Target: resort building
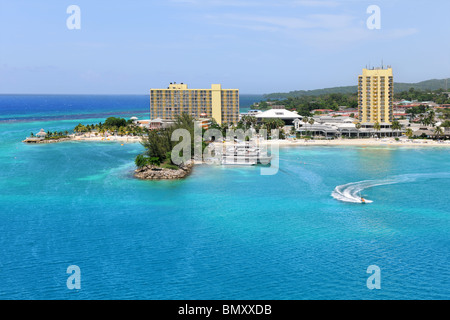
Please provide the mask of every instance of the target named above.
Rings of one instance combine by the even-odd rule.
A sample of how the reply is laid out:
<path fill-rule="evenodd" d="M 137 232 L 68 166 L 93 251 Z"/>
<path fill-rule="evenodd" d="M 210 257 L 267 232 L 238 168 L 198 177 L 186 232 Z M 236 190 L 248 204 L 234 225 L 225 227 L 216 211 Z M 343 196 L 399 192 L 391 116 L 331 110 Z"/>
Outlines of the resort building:
<path fill-rule="evenodd" d="M 400 130 L 393 130 L 389 124 L 380 125 L 380 128 L 376 129 L 370 124 L 364 124 L 359 127 L 356 124 L 354 119 L 349 117 L 316 116 L 314 116 L 312 124 L 308 121 L 303 123 L 302 119 L 297 119 L 293 122 L 295 130 L 301 134 L 299 135 L 309 135 L 317 137 L 334 138 L 359 138 L 382 137 L 396 137 L 401 136 L 403 132 Z"/>
<path fill-rule="evenodd" d="M 297 112 L 293 112 L 285 109 L 271 109 L 266 111 L 255 114 L 254 116 L 260 123 L 264 121 L 264 119 L 280 119 L 284 121 L 286 125 L 292 125 L 294 120 L 296 119 L 300 119 L 302 118 Z"/>
<path fill-rule="evenodd" d="M 165 120 L 158 118 L 154 119 L 150 119 L 136 120 L 132 123 L 134 123 L 139 126 L 145 128 L 152 130 L 157 130 L 171 126 L 174 122 L 170 120 Z"/>
<path fill-rule="evenodd" d="M 150 115 L 152 119 L 174 120 L 176 116 L 183 113 L 187 113 L 198 119 L 213 119 L 219 124 L 227 123 L 230 124 L 239 122 L 239 89 L 222 89 L 221 84 L 212 84 L 211 89 L 188 89 L 187 84 L 182 84 L 171 83 L 167 89 L 150 89 Z"/>
<path fill-rule="evenodd" d="M 393 88 L 394 84 L 393 79 L 393 72 L 391 67 L 386 68 L 388 69 L 382 68 L 364 69 L 358 79 L 358 113 L 361 124 L 372 124 L 376 123 L 383 124 L 391 124 L 393 120 Z"/>

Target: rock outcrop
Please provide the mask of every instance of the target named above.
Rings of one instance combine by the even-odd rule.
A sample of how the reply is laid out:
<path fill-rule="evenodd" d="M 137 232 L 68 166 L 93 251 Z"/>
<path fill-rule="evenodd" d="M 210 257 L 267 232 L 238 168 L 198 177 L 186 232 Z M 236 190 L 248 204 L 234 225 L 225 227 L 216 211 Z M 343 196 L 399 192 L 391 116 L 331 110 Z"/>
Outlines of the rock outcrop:
<path fill-rule="evenodd" d="M 21 142 L 31 144 L 40 144 L 51 143 L 55 143 L 59 142 L 72 140 L 73 139 L 69 138 L 51 139 L 27 138 Z"/>
<path fill-rule="evenodd" d="M 152 165 L 148 165 L 141 168 L 136 169 L 134 176 L 139 179 L 146 180 L 170 180 L 181 179 L 187 177 L 191 173 L 193 168 L 193 164 L 191 163 L 180 167 L 176 170 L 172 169 L 164 168 Z"/>

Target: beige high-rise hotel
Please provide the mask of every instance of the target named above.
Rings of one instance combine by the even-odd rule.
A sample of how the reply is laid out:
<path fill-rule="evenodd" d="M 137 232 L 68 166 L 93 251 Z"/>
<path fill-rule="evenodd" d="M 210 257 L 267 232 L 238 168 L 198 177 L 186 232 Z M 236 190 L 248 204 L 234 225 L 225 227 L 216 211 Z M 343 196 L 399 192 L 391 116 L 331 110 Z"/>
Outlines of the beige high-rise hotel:
<path fill-rule="evenodd" d="M 181 84 L 171 83 L 167 89 L 150 89 L 150 115 L 152 119 L 174 120 L 177 115 L 184 113 L 188 113 L 197 119 L 204 118 L 209 118 L 213 119 L 219 124 L 227 123 L 228 124 L 239 122 L 239 89 L 222 89 L 221 84 L 212 84 L 210 89 L 188 89 L 187 84 L 179 83 Z"/>
<path fill-rule="evenodd" d="M 393 72 L 391 67 L 383 68 L 364 69 L 358 79 L 358 110 L 360 123 L 373 124 L 377 122 L 380 124 L 391 124 L 393 120 L 393 99 L 394 89 Z"/>

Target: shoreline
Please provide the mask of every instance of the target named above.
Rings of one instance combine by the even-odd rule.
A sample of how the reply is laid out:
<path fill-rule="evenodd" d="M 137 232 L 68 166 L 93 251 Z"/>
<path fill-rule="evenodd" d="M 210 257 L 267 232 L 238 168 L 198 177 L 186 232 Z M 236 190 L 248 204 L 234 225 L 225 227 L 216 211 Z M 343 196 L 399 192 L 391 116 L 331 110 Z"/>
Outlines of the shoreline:
<path fill-rule="evenodd" d="M 423 147 L 450 147 L 450 141 L 444 142 L 445 141 L 439 142 L 432 140 L 403 140 L 397 141 L 391 138 L 379 139 L 370 138 L 368 139 L 348 139 L 326 140 L 305 140 L 301 139 L 292 141 L 293 140 L 269 140 L 262 143 L 265 144 L 270 145 L 278 142 L 280 146 L 362 146 L 367 147 L 390 146 L 403 147 L 401 146 L 416 147 L 416 146 Z"/>
<path fill-rule="evenodd" d="M 120 142 L 133 143 L 140 142 L 142 141 L 141 137 L 135 136 L 118 136 L 98 137 L 97 137 L 75 136 L 70 139 L 70 141 L 85 141 L 106 142 Z"/>
<path fill-rule="evenodd" d="M 378 139 L 371 138 L 367 139 L 347 139 L 325 140 L 306 140 L 302 139 L 296 140 L 265 140 L 256 142 L 256 145 L 269 145 L 278 144 L 282 147 L 297 146 L 352 146 L 375 147 L 383 146 L 410 147 L 450 147 L 450 141 L 444 142 L 439 142 L 432 140 L 403 140 L 397 141 L 394 139 L 389 138 L 383 139 Z M 235 143 L 226 142 L 222 145 L 230 146 Z M 215 143 L 220 145 L 223 143 Z"/>
<path fill-rule="evenodd" d="M 363 146 L 367 147 L 376 146 L 390 146 L 429 147 L 450 147 L 450 140 L 439 142 L 435 140 L 417 139 L 412 139 L 404 140 L 404 139 L 397 141 L 393 138 L 380 138 L 382 139 L 369 138 L 365 139 L 345 139 L 323 140 L 307 140 L 303 139 L 291 140 L 273 140 L 251 141 L 259 145 L 270 145 L 278 143 L 279 145 L 284 147 L 289 146 Z M 97 142 L 111 142 L 134 143 L 140 143 L 143 138 L 136 136 L 123 136 L 95 137 L 77 136 L 66 139 L 52 142 L 76 141 Z M 224 145 L 232 145 L 235 143 L 229 142 L 223 142 Z M 223 144 L 219 142 L 215 142 L 215 144 Z"/>

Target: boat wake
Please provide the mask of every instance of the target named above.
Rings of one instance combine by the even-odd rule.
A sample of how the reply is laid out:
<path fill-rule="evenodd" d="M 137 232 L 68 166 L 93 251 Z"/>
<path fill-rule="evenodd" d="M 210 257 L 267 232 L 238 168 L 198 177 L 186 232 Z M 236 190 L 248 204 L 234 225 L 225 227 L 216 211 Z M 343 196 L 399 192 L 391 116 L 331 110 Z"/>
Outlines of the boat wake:
<path fill-rule="evenodd" d="M 356 203 L 363 203 L 360 195 L 362 191 L 374 187 L 379 186 L 396 184 L 403 183 L 413 182 L 419 179 L 425 179 L 448 178 L 450 177 L 450 173 L 434 173 L 432 174 L 409 174 L 394 176 L 389 178 L 377 180 L 368 180 L 357 182 L 350 183 L 338 186 L 334 190 L 331 195 L 335 199 L 343 202 Z M 365 199 L 364 203 L 373 203 L 372 200 Z"/>

